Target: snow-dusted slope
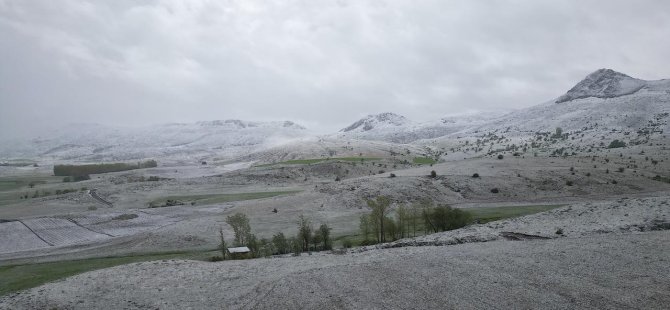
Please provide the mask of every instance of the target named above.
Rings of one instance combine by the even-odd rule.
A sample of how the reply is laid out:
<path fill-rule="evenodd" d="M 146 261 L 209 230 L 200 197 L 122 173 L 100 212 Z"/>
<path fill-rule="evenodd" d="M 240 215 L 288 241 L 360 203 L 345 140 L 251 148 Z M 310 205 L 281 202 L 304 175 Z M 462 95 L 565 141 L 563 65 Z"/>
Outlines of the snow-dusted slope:
<path fill-rule="evenodd" d="M 647 81 L 631 78 L 626 75 L 607 69 L 601 69 L 589 75 L 564 95 L 557 99 L 536 106 L 510 113 L 481 126 L 472 127 L 468 132 L 479 131 L 503 131 L 522 133 L 528 133 L 542 131 L 553 131 L 560 126 L 564 131 L 583 131 L 587 130 L 606 131 L 635 131 L 648 129 L 652 127 L 660 131 L 667 127 L 668 114 L 670 110 L 670 80 Z"/>
<path fill-rule="evenodd" d="M 608 69 L 599 69 L 589 75 L 583 80 L 576 85 L 565 94 L 557 99 L 556 103 L 566 102 L 571 100 L 591 97 L 602 98 L 612 98 L 632 94 L 636 92 L 645 86 L 647 82 L 642 80 L 636 79 L 624 74 Z"/>
<path fill-rule="evenodd" d="M 213 155 L 228 157 L 236 156 L 285 143 L 309 135 L 308 131 L 303 127 L 290 121 L 278 122 L 250 122 L 238 120 L 217 120 L 194 123 L 175 123 L 136 128 L 114 127 L 95 124 L 72 124 L 45 136 L 3 147 L 0 151 L 0 157 L 32 157 L 39 156 L 43 158 L 64 159 L 84 161 L 113 160 L 127 160 L 154 157 L 172 157 L 176 159 L 187 157 L 195 157 Z"/>
<path fill-rule="evenodd" d="M 414 122 L 409 120 L 403 116 L 392 113 L 381 113 L 383 114 L 370 115 L 355 122 L 351 125 L 343 129 L 333 137 L 348 139 L 354 139 L 383 141 L 397 143 L 410 143 L 418 140 L 435 138 L 440 137 L 483 123 L 497 114 L 477 114 L 446 117 L 437 121 L 421 122 Z"/>
<path fill-rule="evenodd" d="M 508 136 L 522 136 L 540 132 L 552 132 L 559 126 L 565 131 L 591 131 L 593 135 L 605 132 L 644 132 L 653 131 L 660 132 L 669 130 L 667 121 L 670 110 L 670 80 L 648 81 L 633 78 L 627 75 L 608 69 L 600 69 L 588 75 L 561 97 L 542 104 L 503 115 L 487 114 L 468 115 L 451 117 L 432 122 L 418 123 L 412 122 L 401 116 L 389 113 L 369 116 L 354 123 L 340 132 L 339 137 L 400 143 L 422 142 L 420 144 L 433 143 L 433 139 L 450 139 L 458 137 L 477 136 L 487 132 L 506 132 Z"/>

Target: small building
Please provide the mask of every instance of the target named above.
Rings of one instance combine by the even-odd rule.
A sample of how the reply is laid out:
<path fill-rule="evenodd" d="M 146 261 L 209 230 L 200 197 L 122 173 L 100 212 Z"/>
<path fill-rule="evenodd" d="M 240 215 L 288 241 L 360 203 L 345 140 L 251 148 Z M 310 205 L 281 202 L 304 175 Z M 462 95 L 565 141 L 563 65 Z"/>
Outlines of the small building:
<path fill-rule="evenodd" d="M 239 247 L 227 248 L 227 250 L 229 254 L 231 259 L 241 259 L 250 258 L 251 256 L 251 251 L 248 247 L 244 246 L 245 247 Z"/>

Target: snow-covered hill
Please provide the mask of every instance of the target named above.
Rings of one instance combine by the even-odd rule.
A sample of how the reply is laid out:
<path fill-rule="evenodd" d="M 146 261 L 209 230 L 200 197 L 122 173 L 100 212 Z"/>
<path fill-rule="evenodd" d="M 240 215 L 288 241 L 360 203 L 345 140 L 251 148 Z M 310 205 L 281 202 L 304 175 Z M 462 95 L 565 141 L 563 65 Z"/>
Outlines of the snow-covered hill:
<path fill-rule="evenodd" d="M 486 113 L 446 117 L 439 120 L 426 122 L 415 122 L 408 119 L 403 116 L 392 113 L 383 113 L 375 115 L 369 115 L 355 122 L 351 125 L 343 129 L 333 137 L 345 139 L 354 139 L 383 141 L 397 143 L 410 143 L 419 140 L 437 138 L 457 132 L 475 125 L 484 123 L 498 114 Z"/>
<path fill-rule="evenodd" d="M 627 75 L 608 69 L 599 69 L 578 83 L 565 94 L 554 100 L 528 108 L 501 115 L 491 113 L 459 116 L 444 118 L 438 121 L 419 123 L 413 122 L 401 116 L 390 113 L 369 116 L 340 131 L 338 137 L 347 138 L 405 143 L 419 142 L 423 144 L 432 142 L 420 140 L 449 139 L 460 137 L 477 136 L 483 133 L 504 132 L 512 136 L 530 135 L 537 132 L 553 132 L 558 126 L 567 131 L 591 131 L 595 136 L 604 132 L 640 133 L 668 131 L 667 121 L 670 110 L 670 80 L 647 81 L 633 78 Z"/>
<path fill-rule="evenodd" d="M 179 159 L 184 158 L 198 158 L 213 155 L 225 157 L 233 157 L 286 143 L 309 135 L 309 131 L 303 127 L 290 121 L 276 122 L 253 122 L 237 120 L 217 120 L 192 123 L 174 123 L 135 128 L 106 126 L 97 124 L 72 124 L 44 136 L 30 140 L 8 144 L 0 148 L 0 157 L 40 157 L 44 159 L 87 161 L 118 160 L 130 160 L 155 157 Z"/>

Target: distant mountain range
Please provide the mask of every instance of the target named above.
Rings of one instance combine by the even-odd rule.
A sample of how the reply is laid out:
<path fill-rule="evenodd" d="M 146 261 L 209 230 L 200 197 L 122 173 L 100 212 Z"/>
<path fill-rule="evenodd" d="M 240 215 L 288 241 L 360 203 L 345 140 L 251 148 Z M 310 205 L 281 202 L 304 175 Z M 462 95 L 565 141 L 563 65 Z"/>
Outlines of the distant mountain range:
<path fill-rule="evenodd" d="M 603 132 L 622 132 L 622 138 L 635 139 L 631 133 L 667 132 L 670 109 L 670 80 L 645 81 L 608 69 L 599 69 L 589 75 L 560 97 L 532 107 L 505 114 L 486 113 L 448 117 L 428 122 L 414 122 L 403 116 L 389 112 L 366 116 L 335 133 L 324 136 L 333 139 L 351 140 L 369 140 L 393 143 L 429 143 L 437 138 L 441 140 L 481 135 L 485 133 L 504 132 L 509 136 L 522 136 L 540 132 L 549 132 L 560 126 L 565 131 L 578 131 L 593 137 L 602 136 Z M 193 123 L 175 123 L 135 128 L 113 127 L 94 124 L 73 124 L 42 137 L 0 147 L 0 159 L 39 157 L 45 159 L 83 161 L 128 160 L 157 157 L 194 158 L 212 156 L 231 158 L 316 136 L 304 127 L 290 121 L 270 122 L 256 122 L 237 120 L 216 120 Z"/>

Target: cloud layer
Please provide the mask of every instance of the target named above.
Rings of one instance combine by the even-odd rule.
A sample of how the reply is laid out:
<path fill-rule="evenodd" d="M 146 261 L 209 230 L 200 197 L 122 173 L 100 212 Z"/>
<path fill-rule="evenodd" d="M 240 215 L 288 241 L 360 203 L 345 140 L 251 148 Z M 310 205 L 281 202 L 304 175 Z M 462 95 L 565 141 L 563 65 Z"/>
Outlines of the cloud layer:
<path fill-rule="evenodd" d="M 61 123 L 82 122 L 134 125 L 180 121 L 238 118 L 252 120 L 292 120 L 321 131 L 337 130 L 365 114 L 392 111 L 417 120 L 435 119 L 448 114 L 527 107 L 557 97 L 593 70 L 606 67 L 643 79 L 670 78 L 670 39 L 670 2 L 666 1 L 392 1 L 241 0 L 215 1 L 82 1 L 76 0 L 44 1 L 0 0 L 0 129 L 4 133 L 19 134 Z"/>

